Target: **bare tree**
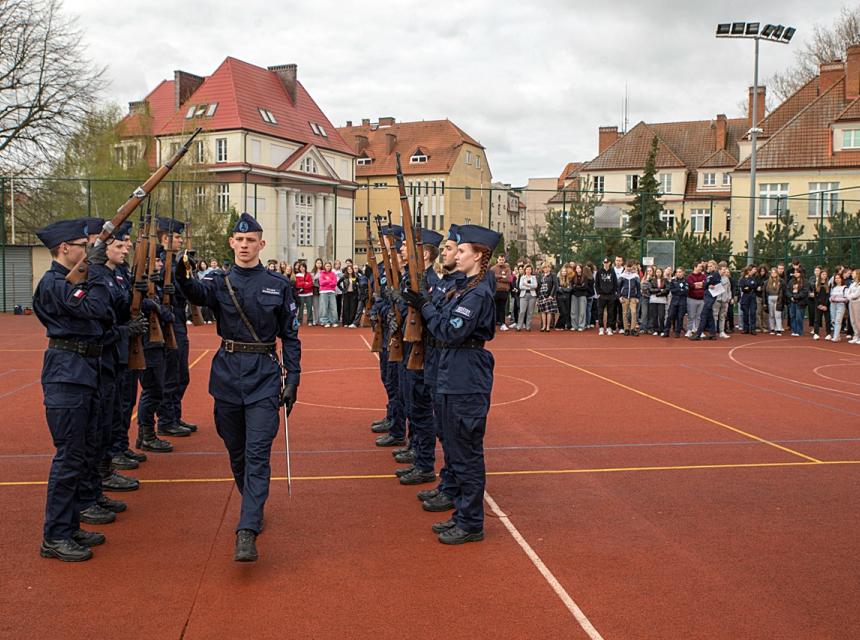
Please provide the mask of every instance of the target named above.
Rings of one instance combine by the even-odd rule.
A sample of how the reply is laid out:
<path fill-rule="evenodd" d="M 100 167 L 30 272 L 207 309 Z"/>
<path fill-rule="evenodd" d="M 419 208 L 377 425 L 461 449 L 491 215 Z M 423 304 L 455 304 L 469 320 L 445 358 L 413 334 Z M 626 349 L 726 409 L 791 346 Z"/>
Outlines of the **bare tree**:
<path fill-rule="evenodd" d="M 61 0 L 0 0 L 0 168 L 7 170 L 38 166 L 56 156 L 63 149 L 65 140 L 95 108 L 97 95 L 104 85 L 104 68 L 96 68 L 84 57 L 81 32 L 74 19 L 63 15 Z"/>
<path fill-rule="evenodd" d="M 819 25 L 813 27 L 812 37 L 805 41 L 803 45 L 795 51 L 795 65 L 785 71 L 775 73 L 765 83 L 777 97 L 780 102 L 786 99 L 818 73 L 820 64 L 844 58 L 847 47 L 860 43 L 860 5 L 851 8 L 843 7 L 839 16 L 829 28 Z"/>

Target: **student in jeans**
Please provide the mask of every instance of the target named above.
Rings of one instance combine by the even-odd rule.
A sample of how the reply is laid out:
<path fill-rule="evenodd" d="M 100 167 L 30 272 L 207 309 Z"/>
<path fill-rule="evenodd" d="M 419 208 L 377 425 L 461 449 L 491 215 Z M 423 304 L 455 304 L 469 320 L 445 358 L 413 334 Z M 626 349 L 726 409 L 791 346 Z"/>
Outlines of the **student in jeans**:
<path fill-rule="evenodd" d="M 518 322 L 516 328 L 518 332 L 525 327 L 525 331 L 530 331 L 532 318 L 536 304 L 538 284 L 537 278 L 533 274 L 533 270 L 531 265 L 526 265 L 524 269 L 524 274 L 520 277 L 519 284 L 519 294 L 520 298 Z"/>
<path fill-rule="evenodd" d="M 711 260 L 707 264 L 706 277 L 704 288 L 703 304 L 700 313 L 700 319 L 696 330 L 691 337 L 692 340 L 699 340 L 704 331 L 708 331 L 710 340 L 717 340 L 717 328 L 713 313 L 713 309 L 716 299 L 719 294 L 712 293 L 713 289 L 717 287 L 721 284 L 722 276 L 720 275 L 716 261 Z"/>
<path fill-rule="evenodd" d="M 830 290 L 829 299 L 833 315 L 832 317 L 833 329 L 832 342 L 840 342 L 840 334 L 842 327 L 842 322 L 847 310 L 847 289 L 842 273 L 836 273 L 833 278 L 833 285 Z"/>
<path fill-rule="evenodd" d="M 766 265 L 760 265 L 754 274 L 757 280 L 757 286 L 756 291 L 758 300 L 757 301 L 756 321 L 757 333 L 761 333 L 767 330 L 767 323 L 765 317 L 767 313 L 767 300 L 765 290 L 765 284 L 769 275 L 769 271 Z"/>
<path fill-rule="evenodd" d="M 511 324 L 510 326 L 515 327 L 519 318 L 520 300 L 519 280 L 524 273 L 524 267 L 518 263 L 511 285 L 511 297 L 512 301 Z"/>
<path fill-rule="evenodd" d="M 829 274 L 826 269 L 821 269 L 819 273 L 818 279 L 814 287 L 814 300 L 815 308 L 814 312 L 813 339 L 818 341 L 820 338 L 819 332 L 823 326 L 825 334 L 825 339 L 830 340 L 829 294 L 830 293 Z"/>
<path fill-rule="evenodd" d="M 621 304 L 622 314 L 622 334 L 638 336 L 638 304 L 641 293 L 641 286 L 640 279 L 633 260 L 628 260 L 625 270 L 622 274 L 618 281 L 618 297 Z"/>
<path fill-rule="evenodd" d="M 675 277 L 669 282 L 669 292 L 671 296 L 669 306 L 666 330 L 664 335 L 667 339 L 674 330 L 675 338 L 679 338 L 683 329 L 683 319 L 687 309 L 687 297 L 689 285 L 685 275 L 685 271 L 682 267 L 678 267 L 675 273 Z"/>
<path fill-rule="evenodd" d="M 325 262 L 323 268 L 318 274 L 319 289 L 320 293 L 319 298 L 319 321 L 322 326 L 327 327 L 337 327 L 338 323 L 336 303 L 336 291 L 338 278 L 336 273 L 332 268 L 332 262 Z"/>
<path fill-rule="evenodd" d="M 312 299 L 313 297 L 313 277 L 307 270 L 307 265 L 303 262 L 297 262 L 295 266 L 295 288 L 297 295 L 297 303 L 298 307 L 296 315 L 296 319 L 301 323 L 303 315 L 302 311 L 305 310 L 305 318 L 308 326 L 314 326 L 315 322 Z"/>
<path fill-rule="evenodd" d="M 571 282 L 570 325 L 571 330 L 575 330 L 581 332 L 585 329 L 587 321 L 587 309 L 591 302 L 589 296 L 592 289 L 590 281 L 586 276 L 582 264 L 577 264 L 574 268 L 573 278 Z"/>
<path fill-rule="evenodd" d="M 770 334 L 782 336 L 782 314 L 785 303 L 785 284 L 776 267 L 772 267 L 768 278 L 764 285 L 765 298 L 768 306 L 768 318 Z"/>
<path fill-rule="evenodd" d="M 312 300 L 314 317 L 316 320 L 317 324 L 320 324 L 320 313 L 319 308 L 320 304 L 319 274 L 323 269 L 323 261 L 321 258 L 317 258 L 314 263 L 314 265 L 310 272 L 313 279 L 313 296 Z"/>
<path fill-rule="evenodd" d="M 743 333 L 748 334 L 755 335 L 757 318 L 756 314 L 758 295 L 757 291 L 760 285 L 756 273 L 756 268 L 750 264 L 743 270 L 741 279 L 738 284 L 740 292 L 740 303 L 743 320 Z"/>
<path fill-rule="evenodd" d="M 650 288 L 649 303 L 649 327 L 653 335 L 664 335 L 666 310 L 668 302 L 668 281 L 664 276 L 662 269 L 658 268 L 654 270 L 654 276 L 649 284 Z M 644 282 L 643 284 L 643 298 L 644 296 Z"/>
<path fill-rule="evenodd" d="M 801 271 L 794 271 L 787 288 L 787 292 L 789 304 L 789 312 L 791 335 L 794 337 L 800 337 L 803 333 L 803 319 L 809 293 Z"/>
<path fill-rule="evenodd" d="M 705 284 L 707 277 L 704 272 L 704 263 L 700 262 L 694 266 L 692 273 L 687 276 L 688 289 L 687 298 L 687 305 L 688 323 L 686 335 L 688 338 L 697 332 L 704 304 Z"/>
<path fill-rule="evenodd" d="M 853 338 L 849 343 L 856 344 L 860 344 L 860 269 L 855 269 L 852 273 L 852 282 L 846 293 L 846 297 L 848 301 L 849 316 L 853 332 Z"/>
<path fill-rule="evenodd" d="M 718 295 L 715 299 L 713 309 L 713 316 L 720 338 L 726 339 L 730 337 L 726 332 L 726 326 L 728 311 L 731 305 L 732 297 L 732 286 L 729 269 L 727 263 L 721 262 L 719 267 L 720 279 L 720 283 L 723 287 L 723 292 Z"/>
<path fill-rule="evenodd" d="M 563 330 L 571 328 L 571 312 L 572 274 L 570 269 L 567 265 L 563 265 L 560 270 L 558 276 L 558 285 L 557 289 L 556 300 L 558 307 L 558 319 L 555 324 L 555 330 Z"/>
<path fill-rule="evenodd" d="M 596 271 L 594 281 L 595 291 L 598 297 L 597 308 L 597 324 L 599 328 L 599 335 L 612 335 L 613 327 L 616 322 L 617 284 L 618 280 L 614 269 L 611 265 L 609 258 L 605 258 L 601 268 Z"/>
<path fill-rule="evenodd" d="M 641 280 L 641 294 L 639 306 L 640 324 L 640 331 L 647 333 L 651 330 L 650 315 L 649 311 L 650 305 L 650 299 L 652 291 L 652 286 L 654 278 L 654 266 L 647 266 L 644 275 Z"/>

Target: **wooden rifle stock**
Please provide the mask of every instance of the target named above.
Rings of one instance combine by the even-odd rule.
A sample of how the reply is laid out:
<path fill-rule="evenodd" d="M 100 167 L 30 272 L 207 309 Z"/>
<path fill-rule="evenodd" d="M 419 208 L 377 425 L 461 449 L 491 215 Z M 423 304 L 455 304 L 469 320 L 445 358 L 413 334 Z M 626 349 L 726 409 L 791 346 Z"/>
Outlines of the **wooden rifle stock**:
<path fill-rule="evenodd" d="M 399 152 L 396 155 L 396 176 L 400 195 L 401 219 L 407 251 L 407 259 L 409 274 L 409 287 L 414 291 L 420 291 L 420 277 L 424 270 L 423 251 L 418 255 L 418 248 L 412 222 L 412 214 L 409 206 Z M 423 369 L 423 319 L 419 311 L 410 305 L 407 310 L 406 325 L 403 340 L 413 344 L 407 368 L 414 370 Z"/>
<path fill-rule="evenodd" d="M 367 300 L 365 306 L 365 311 L 362 317 L 362 326 L 365 327 L 369 325 L 373 301 L 373 293 L 379 285 L 377 274 L 377 265 L 375 259 L 375 254 L 372 242 L 372 237 L 370 225 L 370 215 L 368 211 L 368 216 L 366 222 L 366 234 L 368 258 L 368 264 L 370 271 L 370 278 L 368 282 L 367 295 Z M 384 319 L 378 317 L 374 329 L 373 341 L 371 347 L 371 352 L 378 353 L 382 351 L 383 333 L 383 325 Z"/>
<path fill-rule="evenodd" d="M 156 271 L 156 260 L 157 242 L 155 217 L 154 215 L 150 221 L 148 240 L 148 257 L 147 274 L 148 288 L 147 297 L 159 303 L 156 293 L 155 283 L 153 277 Z M 164 343 L 164 337 L 161 329 L 160 320 L 160 314 L 155 311 L 151 311 L 149 321 L 149 342 L 155 344 Z"/>
<path fill-rule="evenodd" d="M 163 270 L 163 284 L 165 288 L 172 283 L 173 266 L 172 265 L 174 252 L 172 248 L 173 239 L 172 235 L 172 225 L 167 235 L 168 237 L 168 247 L 165 247 L 165 256 Z M 164 331 L 164 341 L 166 348 L 172 349 L 176 349 L 177 347 L 173 323 L 166 323 L 166 327 Z M 172 298 L 168 293 L 163 293 L 162 298 L 162 304 L 166 306 L 172 306 Z"/>
<path fill-rule="evenodd" d="M 194 255 L 192 245 L 192 238 L 190 232 L 190 222 L 187 209 L 184 216 L 185 230 L 185 256 Z M 190 309 L 192 326 L 200 326 L 205 324 L 200 307 L 189 302 L 188 304 Z M 194 273 L 193 268 L 193 262 L 184 257 L 187 273 L 189 277 L 193 277 Z"/>
<path fill-rule="evenodd" d="M 139 228 L 135 248 L 133 263 L 134 276 L 133 280 L 134 284 L 145 281 L 146 275 L 147 249 L 149 216 Z M 142 335 L 130 337 L 128 367 L 132 370 L 142 370 L 146 368 L 142 337 Z M 140 313 L 143 293 L 133 286 L 130 310 L 130 317 L 135 319 Z"/>
<path fill-rule="evenodd" d="M 389 251 L 385 243 L 381 225 L 381 217 L 377 216 L 376 219 L 378 231 L 379 242 L 383 259 L 383 263 L 388 289 L 393 291 L 396 286 L 399 287 L 399 269 L 396 273 L 392 262 L 395 258 L 394 253 Z M 401 333 L 399 326 L 400 321 L 399 312 L 396 308 L 392 310 L 397 320 L 398 329 L 390 334 L 388 348 L 389 353 L 388 360 L 392 362 L 402 362 L 403 358 L 403 345 Z M 387 318 L 382 318 L 380 322 L 387 322 Z M 395 278 L 398 280 L 395 285 Z"/>
<path fill-rule="evenodd" d="M 201 132 L 203 128 L 197 128 L 171 159 L 169 160 L 146 180 L 144 184 L 137 188 L 123 205 L 117 211 L 114 217 L 105 223 L 94 244 L 101 244 L 108 240 L 116 228 L 121 226 L 147 196 L 164 178 L 188 151 L 194 138 Z M 89 265 L 84 257 L 66 276 L 66 280 L 73 284 L 79 284 L 87 279 Z"/>

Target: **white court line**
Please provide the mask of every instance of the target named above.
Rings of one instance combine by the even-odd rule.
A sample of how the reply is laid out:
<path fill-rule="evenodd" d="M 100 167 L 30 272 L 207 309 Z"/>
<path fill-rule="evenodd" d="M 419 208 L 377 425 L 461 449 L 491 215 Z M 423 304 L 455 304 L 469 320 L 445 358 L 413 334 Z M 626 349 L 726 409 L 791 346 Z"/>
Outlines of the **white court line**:
<path fill-rule="evenodd" d="M 580 608 L 521 534 L 505 513 L 501 511 L 494 499 L 485 491 L 484 498 L 492 511 L 499 519 L 524 552 L 576 620 L 585 633 L 593 640 L 603 640 L 603 638 Z"/>
<path fill-rule="evenodd" d="M 485 490 L 484 497 L 491 510 L 499 519 L 514 539 L 576 620 L 591 640 L 603 640 L 603 638 L 576 603 L 525 539 L 490 495 Z M 360 336 L 370 350 L 371 346 L 362 334 Z M 373 353 L 374 357 L 379 358 L 378 354 Z"/>

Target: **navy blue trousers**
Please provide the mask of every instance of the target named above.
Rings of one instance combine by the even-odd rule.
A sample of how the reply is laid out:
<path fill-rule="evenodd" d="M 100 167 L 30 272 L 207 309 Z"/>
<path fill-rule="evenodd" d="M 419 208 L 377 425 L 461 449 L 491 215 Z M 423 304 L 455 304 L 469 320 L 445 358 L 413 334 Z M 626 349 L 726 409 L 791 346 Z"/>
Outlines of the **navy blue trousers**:
<path fill-rule="evenodd" d="M 146 368 L 141 375 L 141 392 L 138 407 L 138 426 L 143 427 L 155 427 L 155 414 L 162 406 L 164 395 L 164 385 L 166 361 L 165 349 L 161 347 L 145 348 Z M 175 424 L 169 412 L 169 405 L 164 405 L 167 410 L 159 415 L 159 419 L 164 421 L 165 426 Z"/>
<path fill-rule="evenodd" d="M 435 451 L 436 429 L 434 423 L 432 398 L 429 390 L 424 381 L 423 370 L 410 370 L 404 367 L 401 373 L 402 394 L 405 400 L 410 434 L 410 446 L 414 453 L 414 466 L 422 471 L 433 471 L 435 467 Z"/>
<path fill-rule="evenodd" d="M 277 399 L 267 398 L 248 405 L 237 405 L 215 399 L 214 411 L 216 430 L 226 446 L 234 479 L 242 498 L 240 520 L 235 530 L 247 529 L 259 533 L 262 523 L 265 503 L 268 497 L 271 472 L 270 458 L 273 442 L 279 430 L 279 409 Z"/>
<path fill-rule="evenodd" d="M 435 436 L 438 440 L 442 448 L 443 456 L 443 464 L 439 472 L 440 481 L 437 487 L 439 491 L 444 493 L 453 499 L 455 491 L 450 475 L 449 468 L 449 458 L 445 442 L 442 431 L 442 423 L 441 416 L 444 409 L 440 403 L 440 397 L 436 390 L 435 385 L 429 387 L 432 400 L 434 428 Z"/>
<path fill-rule="evenodd" d="M 454 523 L 466 532 L 478 532 L 483 530 L 484 518 L 483 497 L 486 481 L 486 476 L 483 444 L 490 401 L 489 395 L 481 394 L 465 394 L 459 395 L 439 394 L 438 401 L 442 425 L 443 437 L 449 464 L 449 473 L 453 490 L 450 494 L 455 502 Z"/>
<path fill-rule="evenodd" d="M 677 298 L 673 298 L 669 307 L 667 319 L 666 334 L 668 335 L 674 332 L 678 336 L 683 330 L 683 319 L 686 312 L 686 298 L 683 298 L 683 302 Z"/>
<path fill-rule="evenodd" d="M 383 352 L 385 356 L 384 360 L 380 353 L 380 365 L 382 373 L 383 384 L 388 398 L 387 413 L 391 420 L 391 427 L 389 432 L 392 437 L 401 439 L 406 437 L 405 410 L 400 393 L 400 364 L 395 362 L 389 362 L 387 358 L 387 352 Z"/>
<path fill-rule="evenodd" d="M 81 491 L 89 461 L 95 458 L 98 438 L 98 416 L 99 394 L 97 389 L 75 384 L 61 383 L 43 383 L 46 418 L 56 452 L 52 461 L 48 479 L 44 531 L 45 539 L 69 539 L 80 527 Z"/>
<path fill-rule="evenodd" d="M 174 325 L 174 330 L 178 349 L 166 349 L 165 357 L 164 396 L 158 410 L 159 423 L 163 426 L 176 425 L 182 416 L 182 400 L 190 381 L 189 366 L 189 344 L 186 331 L 178 330 Z"/>
<path fill-rule="evenodd" d="M 140 371 L 128 369 L 126 366 L 122 366 L 116 389 L 116 396 L 113 413 L 118 414 L 114 428 L 110 453 L 111 458 L 123 452 L 130 448 L 129 435 L 131 419 L 137 400 L 138 385 L 141 375 Z"/>
<path fill-rule="evenodd" d="M 104 365 L 101 370 L 99 393 L 100 400 L 97 410 L 96 446 L 92 458 L 87 461 L 87 471 L 81 485 L 80 509 L 85 509 L 95 504 L 98 498 L 102 494 L 101 483 L 101 468 L 109 454 L 113 432 L 114 408 L 117 386 L 117 379 L 116 372 Z"/>
<path fill-rule="evenodd" d="M 715 297 L 706 292 L 704 296 L 704 302 L 701 313 L 698 328 L 696 334 L 697 336 L 701 336 L 704 331 L 708 331 L 710 335 L 716 334 L 717 329 L 713 314 L 713 308 L 715 300 Z"/>
<path fill-rule="evenodd" d="M 753 294 L 742 294 L 740 304 L 743 321 L 743 329 L 745 333 L 755 333 L 756 327 L 757 297 Z"/>

